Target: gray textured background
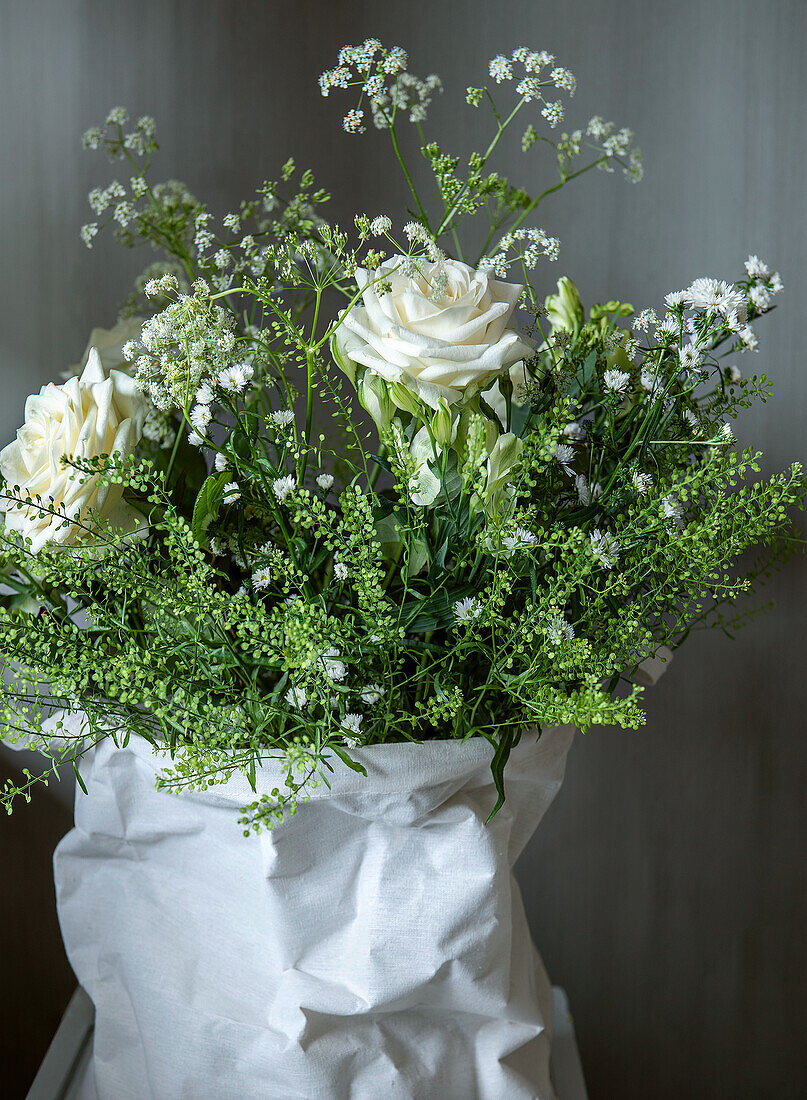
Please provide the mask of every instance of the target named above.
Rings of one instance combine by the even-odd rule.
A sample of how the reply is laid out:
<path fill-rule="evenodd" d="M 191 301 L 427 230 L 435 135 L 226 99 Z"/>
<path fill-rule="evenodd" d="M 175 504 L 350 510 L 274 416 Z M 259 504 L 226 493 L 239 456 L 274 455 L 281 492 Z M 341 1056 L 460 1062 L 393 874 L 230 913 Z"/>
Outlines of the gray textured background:
<path fill-rule="evenodd" d="M 222 213 L 292 154 L 339 194 L 332 213 L 344 218 L 354 209 L 397 214 L 404 198 L 381 134 L 348 137 L 339 130 L 345 98 L 320 99 L 315 80 L 342 44 L 373 34 L 409 48 L 413 71 L 441 73 L 447 92 L 432 112 L 433 132 L 458 151 L 468 151 L 480 118 L 464 105 L 464 87 L 485 80 L 487 58 L 520 44 L 550 49 L 579 76 L 579 91 L 567 115 L 571 125 L 597 112 L 635 129 L 646 157 L 646 179 L 637 187 L 595 172 L 548 202 L 537 220 L 562 240 L 561 261 L 546 268 L 547 291 L 561 272 L 575 277 L 587 302 L 613 296 L 649 306 L 698 275 L 737 276 L 747 252 L 755 251 L 781 270 L 786 286 L 779 311 L 759 325 L 762 349 L 752 366 L 774 376 L 777 398 L 739 423 L 740 438 L 760 444 L 769 470 L 805 455 L 804 412 L 807 388 L 800 338 L 805 298 L 805 126 L 807 10 L 803 2 L 606 0 L 352 3 L 188 2 L 101 2 L 6 0 L 0 6 L 0 379 L 0 441 L 8 440 L 19 423 L 25 396 L 80 356 L 91 326 L 114 324 L 117 304 L 148 257 L 124 253 L 107 240 L 88 253 L 77 239 L 89 187 L 113 178 L 103 157 L 81 152 L 78 135 L 118 102 L 157 118 L 161 143 L 157 175 L 179 177 Z M 520 875 L 534 933 L 553 979 L 569 990 L 592 1100 L 806 1096 L 804 991 L 807 894 L 802 869 L 805 833 L 805 565 L 800 558 L 769 586 L 778 607 L 732 642 L 713 633 L 694 636 L 647 699 L 648 725 L 641 732 L 593 731 L 574 748 L 563 793 L 521 863 Z M 18 907 L 4 906 L 0 971 L 9 974 L 14 941 L 49 873 L 47 857 L 15 861 L 0 829 L 0 851 Z M 31 1034 L 18 1023 L 21 986 L 5 990 L 2 1013 L 7 1052 L 22 1058 Z M 534 183 L 521 153 L 511 149 L 499 162 L 518 182 Z M 24 820 L 33 836 L 38 815 L 27 807 Z M 32 964 L 39 942 L 30 934 L 25 947 Z"/>

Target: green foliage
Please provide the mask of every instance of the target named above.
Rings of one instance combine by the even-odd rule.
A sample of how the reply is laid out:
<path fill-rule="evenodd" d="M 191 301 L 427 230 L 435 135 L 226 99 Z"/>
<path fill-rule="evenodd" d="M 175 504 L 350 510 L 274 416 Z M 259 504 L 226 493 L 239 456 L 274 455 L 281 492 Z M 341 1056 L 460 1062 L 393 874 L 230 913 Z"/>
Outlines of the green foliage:
<path fill-rule="evenodd" d="M 752 319 L 766 312 L 777 282 L 757 260 L 746 280 L 673 297 L 663 321 L 615 300 L 585 309 L 570 278 L 545 299 L 530 283 L 529 269 L 558 246 L 540 230 L 518 228 L 543 198 L 591 167 L 626 162 L 628 138 L 599 119 L 554 141 L 529 122 L 521 145 L 552 147 L 559 179 L 534 196 L 489 169 L 490 159 L 515 117 L 541 102 L 543 118 L 558 119 L 540 88 L 574 89 L 572 75 L 559 67 L 541 81 L 533 72 L 553 61 L 523 50 L 490 63 L 498 83 L 522 61 L 528 72 L 511 113 L 500 112 L 489 88 L 468 88 L 468 103 L 493 110 L 494 137 L 465 164 L 424 136 L 422 147 L 437 184 L 437 210 L 430 212 L 401 157 L 396 113 L 408 109 L 419 128 L 434 84 L 409 78 L 398 53 L 351 50 L 363 78 L 349 81 L 340 68 L 327 75 L 326 87 L 366 86 L 384 70 L 373 110 L 402 165 L 418 215 L 401 246 L 388 218 L 357 215 L 350 231 L 321 221 L 317 209 L 329 196 L 290 160 L 220 224 L 180 183 L 148 183 L 147 170 L 156 145 L 151 119 L 127 135 L 119 111 L 86 142 L 131 166 L 132 182 L 93 192 L 93 207 L 128 246 L 148 241 L 164 255 L 126 307 L 149 315 L 130 359 L 174 436 L 173 442 L 142 439 L 136 456 L 65 457 L 74 477 L 117 488 L 143 521 L 133 537 L 91 510 L 71 518 L 52 498 L 23 499 L 11 484 L 2 490 L 5 509 L 39 508 L 84 537 L 34 554 L 26 539 L 0 532 L 0 644 L 4 656 L 0 714 L 6 737 L 36 736 L 51 760 L 43 779 L 103 738 L 139 735 L 167 751 L 163 790 L 204 790 L 239 771 L 251 780 L 267 759 L 280 760 L 284 784 L 242 809 L 246 832 L 274 823 L 340 762 L 362 770 L 350 754 L 357 744 L 485 737 L 493 746 L 492 771 L 502 804 L 508 755 L 525 729 L 559 724 L 639 726 L 644 720 L 633 675 L 644 658 L 710 622 L 730 634 L 751 614 L 735 606 L 801 543 L 788 515 L 806 499 L 801 466 L 759 481 L 759 453 L 735 448 L 727 423 L 771 391 L 765 375 L 743 379 L 724 357 L 752 345 L 737 309 Z M 460 228 L 474 217 L 485 218 L 487 270 L 518 273 L 533 351 L 523 362 L 452 401 L 429 401 L 404 372 L 389 377 L 350 357 L 341 341 L 367 294 L 383 296 L 396 271 L 426 286 L 439 304 L 443 245 L 461 257 Z M 81 733 L 41 733 L 47 715 L 80 715 Z M 35 776 L 2 792 L 3 805 L 29 795 Z M 735 563 L 753 545 L 762 556 L 744 571 Z M 722 294 L 721 304 L 692 306 L 698 295 Z M 587 145 L 593 157 L 582 170 L 570 166 Z"/>

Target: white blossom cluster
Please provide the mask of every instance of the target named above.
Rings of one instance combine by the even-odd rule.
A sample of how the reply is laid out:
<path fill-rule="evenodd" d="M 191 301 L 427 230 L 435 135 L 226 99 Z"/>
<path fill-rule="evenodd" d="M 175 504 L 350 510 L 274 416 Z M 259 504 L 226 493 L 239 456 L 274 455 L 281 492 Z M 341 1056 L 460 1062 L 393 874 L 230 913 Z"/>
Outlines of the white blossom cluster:
<path fill-rule="evenodd" d="M 758 349 L 758 339 L 748 320 L 749 312 L 754 316 L 769 309 L 772 297 L 784 288 L 778 272 L 770 273 L 767 266 L 756 255 L 748 256 L 745 264 L 748 277 L 748 287 L 708 277 L 697 278 L 684 290 L 670 293 L 665 296 L 668 313 L 657 329 L 657 333 L 682 331 L 688 334 L 690 340 L 679 348 L 680 363 L 687 369 L 694 370 L 700 365 L 706 345 L 713 330 L 723 328 L 737 337 L 737 347 L 744 351 Z"/>
<path fill-rule="evenodd" d="M 207 300 L 208 288 L 201 279 L 194 285 L 192 294 L 180 294 L 163 310 L 147 320 L 142 327 L 139 341 L 130 341 L 123 348 L 124 357 L 136 367 L 135 377 L 157 408 L 166 411 L 177 408 L 187 411 L 196 432 L 203 436 L 212 417 L 211 408 L 216 386 L 231 394 L 242 392 L 249 383 L 254 369 L 245 361 L 237 342 L 232 315 Z M 146 292 L 150 297 L 176 293 L 178 285 L 175 276 L 167 274 L 146 284 Z"/>
<path fill-rule="evenodd" d="M 479 267 L 485 270 L 492 270 L 497 277 L 505 278 L 511 264 L 517 261 L 522 262 L 524 266 L 530 269 L 536 266 L 542 256 L 553 262 L 558 259 L 560 244 L 559 239 L 548 235 L 542 228 L 520 228 L 503 235 L 495 253 L 480 260 Z M 508 259 L 511 250 L 515 254 Z M 527 242 L 521 246 L 519 242 Z"/>
<path fill-rule="evenodd" d="M 152 116 L 142 116 L 136 121 L 133 129 L 124 135 L 123 129 L 129 121 L 129 114 L 124 107 L 114 107 L 107 116 L 104 127 L 92 127 L 85 131 L 82 138 L 83 148 L 94 149 L 104 146 L 111 157 L 122 159 L 127 151 L 139 156 L 144 156 L 156 150 L 156 123 Z"/>
<path fill-rule="evenodd" d="M 405 71 L 408 59 L 406 51 L 399 47 L 385 48 L 377 38 L 368 38 L 363 44 L 355 46 L 346 45 L 340 50 L 337 67 L 320 74 L 319 84 L 322 95 L 327 97 L 333 88 L 347 89 L 353 87 L 360 89 L 360 104 L 348 111 L 343 120 L 343 127 L 347 133 L 363 133 L 365 113 L 361 103 L 367 98 L 375 127 L 379 129 L 388 128 L 393 117 L 400 113 L 407 113 L 411 123 L 424 122 L 433 94 L 442 91 L 442 81 L 434 73 L 423 80 Z"/>
<path fill-rule="evenodd" d="M 643 175 L 643 166 L 641 150 L 632 147 L 634 133 L 628 128 L 622 128 L 616 131 L 614 122 L 604 120 L 599 116 L 592 116 L 586 128 L 586 135 L 599 145 L 606 158 L 599 166 L 602 170 L 610 172 L 614 170 L 611 160 L 616 159 L 622 162 L 623 174 L 632 182 L 639 182 Z"/>
<path fill-rule="evenodd" d="M 749 282 L 747 293 L 747 301 L 752 313 L 759 314 L 764 312 L 771 308 L 772 298 L 783 289 L 783 283 L 777 270 L 771 273 L 767 265 L 757 255 L 751 254 L 745 262 L 745 266 Z M 755 350 L 756 344 L 752 341 L 748 346 L 751 350 Z"/>

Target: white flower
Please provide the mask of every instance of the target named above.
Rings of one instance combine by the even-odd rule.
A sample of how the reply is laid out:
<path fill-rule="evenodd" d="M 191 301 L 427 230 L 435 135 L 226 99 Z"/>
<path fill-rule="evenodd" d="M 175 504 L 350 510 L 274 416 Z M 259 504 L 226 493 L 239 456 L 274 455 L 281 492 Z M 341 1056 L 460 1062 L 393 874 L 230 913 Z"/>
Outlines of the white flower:
<path fill-rule="evenodd" d="M 278 410 L 271 413 L 270 417 L 275 426 L 279 428 L 289 428 L 294 422 L 294 414 L 292 410 L 286 409 Z"/>
<path fill-rule="evenodd" d="M 371 274 L 359 267 L 355 277 L 363 291 L 363 304 L 348 312 L 335 335 L 334 352 L 337 363 L 355 383 L 357 366 L 369 367 L 391 383 L 401 383 L 436 410 L 442 397 L 450 404 L 469 399 L 515 363 L 532 354 L 532 346 L 514 330 L 508 327 L 523 287 L 494 280 L 490 274 L 457 261 L 419 262 L 420 272 L 411 276 L 404 272 L 405 257 L 396 256 L 384 261 L 371 279 L 380 279 L 391 289 L 383 294 L 370 284 Z M 445 285 L 441 293 L 434 293 L 438 280 Z"/>
<path fill-rule="evenodd" d="M 263 567 L 252 573 L 252 586 L 258 591 L 265 590 L 271 584 L 272 578 L 272 574 L 269 567 Z"/>
<path fill-rule="evenodd" d="M 560 464 L 568 476 L 573 476 L 574 472 L 571 465 L 575 455 L 574 449 L 570 446 L 566 444 L 557 444 L 554 451 L 554 457 Z"/>
<path fill-rule="evenodd" d="M 344 731 L 343 738 L 344 742 L 351 748 L 357 747 L 360 743 L 361 726 L 363 719 L 362 715 L 355 713 L 347 713 L 343 717 L 340 723 L 340 728 Z"/>
<path fill-rule="evenodd" d="M 308 700 L 307 695 L 304 689 L 299 687 L 292 687 L 285 693 L 284 698 L 287 703 L 297 709 L 301 709 L 306 705 Z"/>
<path fill-rule="evenodd" d="M 687 303 L 687 292 L 683 290 L 680 291 L 671 292 L 666 295 L 664 300 L 666 305 L 670 310 L 677 311 Z"/>
<path fill-rule="evenodd" d="M 603 382 L 606 388 L 615 394 L 621 396 L 627 388 L 630 382 L 630 375 L 626 372 L 614 369 L 604 371 Z"/>
<path fill-rule="evenodd" d="M 213 389 L 205 382 L 197 391 L 195 400 L 198 405 L 209 405 L 213 403 L 214 399 Z"/>
<path fill-rule="evenodd" d="M 648 308 L 641 311 L 636 317 L 633 322 L 633 327 L 638 330 L 647 333 L 651 326 L 656 326 L 658 323 L 657 315 L 653 309 Z"/>
<path fill-rule="evenodd" d="M 561 101 L 548 102 L 541 110 L 541 114 L 547 121 L 550 127 L 554 128 L 563 120 L 564 114 L 564 107 Z M 524 93 L 527 89 L 526 87 L 523 92 L 520 84 L 518 90 Z"/>
<path fill-rule="evenodd" d="M 598 499 L 601 495 L 602 491 L 602 485 L 598 482 L 590 485 L 584 475 L 580 474 L 575 478 L 575 486 L 581 504 L 586 507 L 594 500 Z"/>
<path fill-rule="evenodd" d="M 334 576 L 336 580 L 341 582 L 347 580 L 349 573 L 349 568 L 342 562 L 334 562 Z"/>
<path fill-rule="evenodd" d="M 387 216 L 383 215 L 378 215 L 370 223 L 369 229 L 372 236 L 382 236 L 390 232 L 392 225 L 391 219 Z"/>
<path fill-rule="evenodd" d="M 215 454 L 214 463 L 215 470 L 220 473 L 227 469 L 228 465 L 228 460 L 226 455 L 220 452 Z"/>
<path fill-rule="evenodd" d="M 606 569 L 612 568 L 618 560 L 621 549 L 620 544 L 610 535 L 595 528 L 590 535 L 590 541 L 592 552 L 596 560 Z"/>
<path fill-rule="evenodd" d="M 189 418 L 194 428 L 201 434 L 209 424 L 212 418 L 212 413 L 209 405 L 205 404 L 201 404 L 194 407 L 191 412 Z"/>
<path fill-rule="evenodd" d="M 42 506 L 57 510 L 59 515 L 44 514 L 34 502 L 20 507 L 13 501 L 0 499 L 0 510 L 5 511 L 5 529 L 31 539 L 31 552 L 36 554 L 49 542 L 74 545 L 92 536 L 86 529 L 89 510 L 119 527 L 131 530 L 137 526 L 138 513 L 121 503 L 122 485 L 100 485 L 98 476 L 87 476 L 61 464 L 62 456 L 88 459 L 105 454 L 131 455 L 140 437 L 148 406 L 139 388 L 127 374 L 113 370 L 107 377 L 97 351 L 91 350 L 81 378 L 72 377 L 62 385 L 48 384 L 25 402 L 25 421 L 13 442 L 0 451 L 0 471 L 8 484 L 5 492 L 19 500 L 40 497 Z"/>
<path fill-rule="evenodd" d="M 234 365 L 226 368 L 219 373 L 217 380 L 219 385 L 229 392 L 238 393 L 245 389 L 248 379 L 242 365 Z"/>
<path fill-rule="evenodd" d="M 739 335 L 743 350 L 757 351 L 758 347 L 758 340 L 754 331 L 750 325 L 747 325 L 739 331 Z"/>
<path fill-rule="evenodd" d="M 511 80 L 513 76 L 512 69 L 512 65 L 509 59 L 502 54 L 498 55 L 489 62 L 489 75 L 499 83 L 506 80 Z"/>
<path fill-rule="evenodd" d="M 319 659 L 320 664 L 328 677 L 335 682 L 341 682 L 347 677 L 347 665 L 340 659 L 340 651 L 334 647 L 330 647 L 323 653 Z"/>
<path fill-rule="evenodd" d="M 771 296 L 768 290 L 761 284 L 756 284 L 749 289 L 748 296 L 749 300 L 755 307 L 759 311 L 766 310 L 770 304 Z"/>
<path fill-rule="evenodd" d="M 574 421 L 564 425 L 563 434 L 566 438 L 581 442 L 585 437 L 585 432 L 582 426 L 579 422 Z"/>
<path fill-rule="evenodd" d="M 357 108 L 353 108 L 344 116 L 343 123 L 344 130 L 348 133 L 361 133 L 365 132 L 365 127 L 363 124 L 364 111 Z"/>
<path fill-rule="evenodd" d="M 230 482 L 224 485 L 222 501 L 224 505 L 229 505 L 236 502 L 240 498 L 241 494 L 238 484 L 235 482 Z"/>
<path fill-rule="evenodd" d="M 548 626 L 547 635 L 552 644 L 557 644 L 563 641 L 572 640 L 574 637 L 574 629 L 561 615 L 557 615 Z"/>
<path fill-rule="evenodd" d="M 745 267 L 749 278 L 764 278 L 768 276 L 769 272 L 768 266 L 754 254 L 750 254 L 745 263 Z"/>
<path fill-rule="evenodd" d="M 517 527 L 511 533 L 504 536 L 501 541 L 503 547 L 511 553 L 516 551 L 525 550 L 530 548 L 537 544 L 538 540 L 537 536 L 532 532 L 522 527 Z"/>
<path fill-rule="evenodd" d="M 272 486 L 274 495 L 279 502 L 284 502 L 289 495 L 294 489 L 296 483 L 293 475 L 286 475 L 286 476 L 275 479 Z"/>
<path fill-rule="evenodd" d="M 360 698 L 366 705 L 371 706 L 375 705 L 383 698 L 385 693 L 382 685 L 377 683 L 371 683 L 363 688 L 360 693 Z"/>
<path fill-rule="evenodd" d="M 480 601 L 474 597 L 466 597 L 455 602 L 453 608 L 453 613 L 457 624 L 460 625 L 468 623 L 479 617 L 482 611 L 482 605 Z"/>
<path fill-rule="evenodd" d="M 696 310 L 717 311 L 728 317 L 732 310 L 740 311 L 744 307 L 743 294 L 733 286 L 723 281 L 703 277 L 695 280 L 686 291 L 686 302 Z"/>
<path fill-rule="evenodd" d="M 635 489 L 643 496 L 652 488 L 653 482 L 652 476 L 646 472 L 634 471 L 631 476 L 631 479 Z"/>
<path fill-rule="evenodd" d="M 683 511 L 681 506 L 676 497 L 672 495 L 666 495 L 662 500 L 662 510 L 664 517 L 668 522 L 668 528 L 674 525 L 679 527 L 683 526 Z"/>
<path fill-rule="evenodd" d="M 698 367 L 701 362 L 702 356 L 698 347 L 692 341 L 679 350 L 679 359 L 681 366 L 684 370 L 692 370 Z"/>
<path fill-rule="evenodd" d="M 316 481 L 319 487 L 324 491 L 328 491 L 333 486 L 334 480 L 333 474 L 323 473 L 316 477 Z"/>
<path fill-rule="evenodd" d="M 80 230 L 80 236 L 82 241 L 86 246 L 88 248 L 92 248 L 92 242 L 95 236 L 97 235 L 99 228 L 97 223 L 94 222 L 83 225 Z"/>
<path fill-rule="evenodd" d="M 729 365 L 725 370 L 725 375 L 728 381 L 733 384 L 737 384 L 741 381 L 743 376 L 741 371 L 735 365 Z"/>

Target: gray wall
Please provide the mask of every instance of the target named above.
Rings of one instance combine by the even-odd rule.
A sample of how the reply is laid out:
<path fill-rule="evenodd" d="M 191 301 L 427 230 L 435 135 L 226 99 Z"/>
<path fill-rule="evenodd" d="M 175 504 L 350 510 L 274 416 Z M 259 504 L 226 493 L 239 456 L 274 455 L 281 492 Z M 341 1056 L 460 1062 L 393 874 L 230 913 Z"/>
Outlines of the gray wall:
<path fill-rule="evenodd" d="M 561 261 L 546 270 L 547 290 L 562 271 L 576 278 L 587 301 L 614 296 L 648 305 L 699 275 L 734 276 L 751 250 L 780 268 L 787 287 L 778 312 L 759 326 L 763 349 L 753 364 L 774 376 L 777 398 L 739 424 L 739 435 L 762 446 L 768 470 L 805 455 L 806 379 L 798 337 L 805 303 L 805 5 L 797 0 L 761 5 L 750 0 L 506 2 L 310 3 L 200 2 L 99 2 L 7 0 L 0 6 L 0 239 L 4 251 L 0 270 L 0 440 L 8 439 L 20 420 L 24 396 L 79 356 L 92 325 L 114 323 L 116 304 L 143 260 L 102 242 L 90 253 L 76 240 L 89 186 L 112 177 L 102 158 L 81 152 L 78 135 L 117 102 L 156 116 L 163 147 L 161 172 L 180 177 L 221 212 L 292 154 L 340 194 L 334 211 L 397 212 L 404 197 L 380 134 L 349 137 L 339 131 L 341 99 L 321 100 L 314 80 L 342 44 L 373 34 L 409 48 L 415 72 L 440 72 L 448 90 L 431 115 L 446 147 L 468 150 L 478 118 L 462 101 L 465 85 L 484 82 L 487 58 L 520 44 L 552 49 L 580 78 L 569 121 L 598 112 L 636 129 L 648 168 L 641 186 L 593 173 L 546 205 L 539 223 L 563 240 Z M 805 564 L 799 559 L 769 586 L 778 607 L 733 642 L 711 633 L 693 636 L 647 699 L 647 727 L 637 732 L 594 730 L 573 749 L 564 790 L 521 863 L 520 876 L 535 936 L 553 978 L 569 990 L 592 1098 L 731 1098 L 807 1096 L 803 1046 L 807 894 L 799 861 L 805 842 Z M 529 182 L 520 153 L 512 150 L 501 163 Z"/>

